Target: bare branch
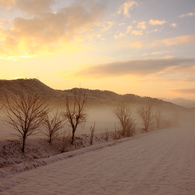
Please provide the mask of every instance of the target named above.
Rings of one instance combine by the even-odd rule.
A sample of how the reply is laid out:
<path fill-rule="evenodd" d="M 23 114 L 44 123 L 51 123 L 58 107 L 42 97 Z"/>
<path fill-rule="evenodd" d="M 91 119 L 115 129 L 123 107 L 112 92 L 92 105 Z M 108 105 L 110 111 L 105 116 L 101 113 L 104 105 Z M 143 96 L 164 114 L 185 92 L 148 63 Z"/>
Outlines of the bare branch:
<path fill-rule="evenodd" d="M 152 120 L 153 116 L 152 115 L 152 105 L 150 104 L 146 105 L 142 105 L 138 108 L 137 109 L 137 113 L 140 118 L 142 122 L 144 127 L 143 128 L 143 132 L 148 132 L 151 126 L 153 121 Z"/>
<path fill-rule="evenodd" d="M 45 99 L 40 97 L 36 94 L 35 93 L 31 94 L 30 92 L 19 91 L 18 95 L 14 95 L 12 94 L 8 96 L 6 96 L 5 100 L 5 111 L 6 117 L 5 121 L 10 125 L 19 133 L 21 138 L 22 138 L 22 153 L 23 151 L 24 153 L 25 149 L 26 138 L 36 132 L 42 123 L 46 113 L 48 112 L 48 104 L 47 104 Z"/>
<path fill-rule="evenodd" d="M 59 136 L 59 130 L 63 128 L 63 123 L 62 112 L 61 114 L 58 110 L 56 111 L 52 111 L 54 112 L 47 113 L 44 119 L 44 122 L 43 122 L 45 129 L 45 134 L 48 138 L 49 143 L 52 143 L 53 140 Z"/>
<path fill-rule="evenodd" d="M 114 115 L 115 115 L 119 122 L 121 135 L 124 136 L 128 136 L 126 137 L 133 136 L 135 132 L 135 123 L 131 115 L 131 110 L 128 106 L 127 104 L 120 104 L 117 108 L 113 110 Z"/>
<path fill-rule="evenodd" d="M 86 104 L 87 98 L 85 94 L 84 95 L 81 91 L 77 91 L 76 88 L 74 91 L 73 89 L 72 97 L 66 97 L 66 107 L 65 116 L 68 121 L 68 122 L 72 129 L 72 139 L 71 144 L 74 144 L 74 138 L 76 130 L 78 126 L 79 125 L 85 122 L 87 116 L 85 112 L 86 108 Z"/>

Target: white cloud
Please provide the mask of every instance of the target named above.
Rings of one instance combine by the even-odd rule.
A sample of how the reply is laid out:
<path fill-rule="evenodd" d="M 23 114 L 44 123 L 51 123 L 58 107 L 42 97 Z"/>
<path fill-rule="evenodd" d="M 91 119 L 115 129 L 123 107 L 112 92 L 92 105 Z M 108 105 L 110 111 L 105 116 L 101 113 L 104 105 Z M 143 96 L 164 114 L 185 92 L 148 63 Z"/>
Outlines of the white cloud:
<path fill-rule="evenodd" d="M 130 10 L 135 6 L 139 4 L 135 1 L 133 0 L 130 1 L 128 1 L 122 4 L 119 9 L 117 13 L 120 14 L 122 14 L 127 17 L 131 17 Z"/>
<path fill-rule="evenodd" d="M 152 25 L 156 26 L 157 25 L 162 25 L 166 23 L 166 21 L 164 20 L 155 20 L 151 19 L 150 21 L 149 19 L 149 24 Z"/>
<path fill-rule="evenodd" d="M 187 17 L 191 17 L 195 16 L 195 12 L 188 12 L 190 13 L 180 15 L 179 17 L 182 18 Z"/>

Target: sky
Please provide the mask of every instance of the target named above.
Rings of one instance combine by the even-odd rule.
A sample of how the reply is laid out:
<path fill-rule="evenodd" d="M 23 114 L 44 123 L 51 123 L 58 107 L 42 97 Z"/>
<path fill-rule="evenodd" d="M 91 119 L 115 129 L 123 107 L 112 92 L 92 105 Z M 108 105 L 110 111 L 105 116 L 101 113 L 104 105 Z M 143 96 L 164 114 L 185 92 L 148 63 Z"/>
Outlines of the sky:
<path fill-rule="evenodd" d="M 78 87 L 93 89 L 108 90 L 121 94 L 135 94 L 141 96 L 145 96 L 170 99 L 177 98 L 182 98 L 195 100 L 195 0 L 149 0 L 0 0 L 0 79 L 33 78 L 38 79 L 54 89 L 67 89 Z"/>

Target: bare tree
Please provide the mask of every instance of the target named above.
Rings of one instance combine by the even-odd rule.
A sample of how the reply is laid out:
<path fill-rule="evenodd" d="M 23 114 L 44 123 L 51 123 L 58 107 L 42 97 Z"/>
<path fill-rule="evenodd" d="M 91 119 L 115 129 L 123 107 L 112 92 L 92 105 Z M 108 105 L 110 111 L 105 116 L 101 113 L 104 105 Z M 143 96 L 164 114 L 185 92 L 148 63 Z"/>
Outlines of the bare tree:
<path fill-rule="evenodd" d="M 135 124 L 134 120 L 131 115 L 131 110 L 127 104 L 120 104 L 118 107 L 113 110 L 114 115 L 115 115 L 118 120 L 120 127 L 120 131 L 122 136 L 126 136 L 129 137 L 134 135 L 135 131 Z"/>
<path fill-rule="evenodd" d="M 90 145 L 93 145 L 93 142 L 95 130 L 95 121 L 93 125 L 93 126 L 90 127 Z"/>
<path fill-rule="evenodd" d="M 76 132 L 78 125 L 79 125 L 85 122 L 87 116 L 85 111 L 86 109 L 86 103 L 87 99 L 86 95 L 82 93 L 82 92 L 75 89 L 74 91 L 73 89 L 73 93 L 72 97 L 66 97 L 66 107 L 65 116 L 68 122 L 71 127 L 72 131 L 72 136 L 71 143 L 73 146 L 74 142 L 75 132 Z"/>
<path fill-rule="evenodd" d="M 44 133 L 48 138 L 49 143 L 52 143 L 53 140 L 59 136 L 59 130 L 62 129 L 63 125 L 63 123 L 62 112 L 61 114 L 58 110 L 56 111 L 52 111 L 49 113 L 47 113 L 44 119 L 43 123 L 45 127 L 45 131 Z"/>
<path fill-rule="evenodd" d="M 160 108 L 157 108 L 154 114 L 155 124 L 156 122 L 156 128 L 159 129 L 161 128 L 162 124 L 162 116 Z"/>
<path fill-rule="evenodd" d="M 45 115 L 48 110 L 48 106 L 47 101 L 43 98 L 39 97 L 36 93 L 31 94 L 30 92 L 26 93 L 22 91 L 21 91 L 16 95 L 12 95 L 6 96 L 5 106 L 6 122 L 10 125 L 19 133 L 19 137 L 22 138 L 22 149 L 21 147 L 23 154 L 25 151 L 26 139 L 31 135 L 36 132 L 42 123 L 44 119 Z"/>
<path fill-rule="evenodd" d="M 153 119 L 152 112 L 152 105 L 150 104 L 146 104 L 148 105 L 141 105 L 141 106 L 137 108 L 137 113 L 139 116 L 142 122 L 144 127 L 143 127 L 142 131 L 143 129 L 143 132 L 148 132 L 150 128 L 151 127 L 153 122 L 152 119 Z"/>

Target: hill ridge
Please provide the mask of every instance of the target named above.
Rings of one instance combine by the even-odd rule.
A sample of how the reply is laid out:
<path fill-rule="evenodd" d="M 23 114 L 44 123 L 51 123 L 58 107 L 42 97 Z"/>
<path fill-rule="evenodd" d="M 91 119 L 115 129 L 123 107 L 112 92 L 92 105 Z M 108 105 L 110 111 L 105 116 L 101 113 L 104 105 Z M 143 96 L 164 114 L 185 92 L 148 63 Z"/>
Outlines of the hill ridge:
<path fill-rule="evenodd" d="M 30 79 L 25 79 L 5 80 L 0 80 L 0 97 L 8 93 L 17 93 L 17 91 L 22 89 L 25 90 L 30 89 L 31 91 L 35 91 L 39 94 L 45 96 L 46 95 L 55 101 L 55 99 L 64 99 L 66 95 L 71 94 L 69 93 L 73 90 L 79 90 L 86 94 L 88 97 L 90 105 L 91 104 L 95 103 L 96 104 L 104 104 L 102 105 L 111 104 L 115 104 L 119 102 L 130 103 L 145 103 L 166 104 L 170 106 L 170 105 L 174 107 L 176 106 L 181 107 L 173 103 L 159 99 L 150 97 L 143 97 L 133 94 L 126 94 L 122 95 L 108 90 L 90 89 L 82 88 L 77 88 L 61 90 L 54 89 L 48 86 L 39 80 L 34 78 Z"/>

